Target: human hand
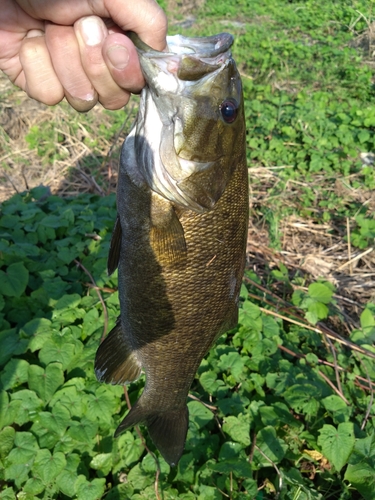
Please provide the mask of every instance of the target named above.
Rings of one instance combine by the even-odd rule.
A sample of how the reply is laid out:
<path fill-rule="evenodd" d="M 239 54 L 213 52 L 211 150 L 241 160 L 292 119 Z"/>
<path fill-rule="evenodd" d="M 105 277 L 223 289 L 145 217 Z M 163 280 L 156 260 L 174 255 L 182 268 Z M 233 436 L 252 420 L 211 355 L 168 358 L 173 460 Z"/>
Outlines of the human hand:
<path fill-rule="evenodd" d="M 14 84 L 24 90 L 30 97 L 49 105 L 53 105 L 59 102 L 65 97 L 77 111 L 88 111 L 99 101 L 106 109 L 119 109 L 127 103 L 131 92 L 139 92 L 144 85 L 144 80 L 141 72 L 137 53 L 133 44 L 123 32 L 128 30 L 135 31 L 144 42 L 158 50 L 163 50 L 166 45 L 167 22 L 165 14 L 154 0 L 2 0 L 0 22 L 0 68 Z"/>

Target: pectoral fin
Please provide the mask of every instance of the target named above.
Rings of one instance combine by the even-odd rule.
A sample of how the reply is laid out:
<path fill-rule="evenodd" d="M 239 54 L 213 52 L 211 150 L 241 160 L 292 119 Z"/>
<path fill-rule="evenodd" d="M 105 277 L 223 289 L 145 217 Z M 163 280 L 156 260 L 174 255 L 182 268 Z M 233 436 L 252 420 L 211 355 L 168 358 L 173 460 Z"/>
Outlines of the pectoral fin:
<path fill-rule="evenodd" d="M 117 269 L 119 261 L 120 255 L 122 234 L 122 230 L 120 222 L 120 218 L 118 214 L 117 216 L 112 234 L 109 253 L 108 257 L 107 268 L 108 274 L 110 275 Z"/>
<path fill-rule="evenodd" d="M 97 351 L 95 361 L 95 372 L 98 380 L 106 383 L 123 385 L 129 382 L 134 381 L 141 375 L 141 366 L 135 354 L 127 344 L 121 326 L 120 318 L 118 318 L 115 326 L 100 345 Z"/>
<path fill-rule="evenodd" d="M 187 252 L 186 244 L 183 227 L 172 204 L 160 196 L 154 193 L 152 196 L 151 211 L 151 218 L 150 241 L 151 245 L 160 264 L 165 265 L 169 265 L 182 264 L 186 262 Z"/>

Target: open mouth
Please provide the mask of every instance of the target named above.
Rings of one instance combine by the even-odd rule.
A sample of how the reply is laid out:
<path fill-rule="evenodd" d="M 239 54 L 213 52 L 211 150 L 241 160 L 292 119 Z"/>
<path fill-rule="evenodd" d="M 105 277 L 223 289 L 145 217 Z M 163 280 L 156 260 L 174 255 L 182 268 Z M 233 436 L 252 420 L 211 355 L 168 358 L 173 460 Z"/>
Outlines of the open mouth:
<path fill-rule="evenodd" d="M 133 32 L 128 32 L 127 34 L 133 42 L 141 57 L 153 61 L 158 68 L 166 73 L 175 74 L 180 80 L 187 81 L 196 81 L 220 68 L 230 56 L 230 48 L 233 43 L 233 36 L 228 33 L 222 33 L 208 37 L 192 38 L 176 35 L 167 37 L 167 50 L 163 52 L 155 50 L 146 44 Z"/>
<path fill-rule="evenodd" d="M 233 36 L 228 33 L 222 33 L 207 37 L 190 38 L 179 35 L 167 36 L 167 50 L 162 52 L 152 48 L 143 42 L 136 33 L 128 31 L 127 34 L 134 44 L 137 49 L 150 57 L 164 57 L 170 55 L 189 55 L 194 54 L 198 58 L 214 58 L 228 51 L 233 43 Z"/>

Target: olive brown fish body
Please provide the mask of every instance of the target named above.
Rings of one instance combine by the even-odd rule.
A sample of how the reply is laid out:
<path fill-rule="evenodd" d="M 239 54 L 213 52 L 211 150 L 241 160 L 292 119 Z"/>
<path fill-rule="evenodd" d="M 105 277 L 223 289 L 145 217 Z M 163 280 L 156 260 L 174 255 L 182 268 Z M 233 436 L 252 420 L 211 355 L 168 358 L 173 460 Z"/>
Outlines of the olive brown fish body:
<path fill-rule="evenodd" d="M 166 54 L 153 51 L 138 41 L 141 64 L 148 85 L 142 92 L 139 114 L 122 150 L 117 196 L 118 216 L 112 238 L 109 259 L 109 272 L 118 267 L 120 308 L 121 314 L 115 327 L 98 349 L 95 366 L 98 379 L 106 382 L 123 384 L 137 379 L 143 369 L 147 377 L 142 395 L 117 429 L 118 433 L 138 423 L 145 424 L 154 443 L 168 463 L 175 465 L 182 455 L 188 427 L 187 394 L 201 361 L 217 337 L 237 324 L 239 292 L 244 268 L 248 218 L 248 183 L 245 153 L 245 130 L 241 84 L 239 76 L 229 51 L 231 35 L 222 34 L 204 39 L 167 38 L 174 51 Z"/>

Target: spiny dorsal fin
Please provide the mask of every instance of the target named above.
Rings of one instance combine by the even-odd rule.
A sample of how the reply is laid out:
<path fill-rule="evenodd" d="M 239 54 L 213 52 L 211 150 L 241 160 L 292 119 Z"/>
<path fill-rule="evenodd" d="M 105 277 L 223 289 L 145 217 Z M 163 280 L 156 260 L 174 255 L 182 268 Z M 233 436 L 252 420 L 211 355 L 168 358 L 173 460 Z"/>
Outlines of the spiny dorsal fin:
<path fill-rule="evenodd" d="M 120 255 L 122 234 L 122 230 L 120 222 L 120 218 L 118 214 L 117 216 L 111 238 L 111 239 L 107 265 L 108 274 L 110 275 L 117 269 L 119 261 Z"/>
<path fill-rule="evenodd" d="M 151 206 L 151 218 L 150 241 L 152 247 L 160 264 L 167 265 L 182 264 L 186 262 L 187 252 L 184 230 L 173 206 L 171 203 L 153 192 Z"/>
<path fill-rule="evenodd" d="M 135 354 L 127 344 L 125 337 L 122 331 L 120 318 L 118 318 L 115 326 L 100 345 L 96 353 L 95 366 L 95 372 L 98 380 L 107 383 L 123 385 L 129 382 L 134 381 L 141 375 L 141 366 Z"/>

